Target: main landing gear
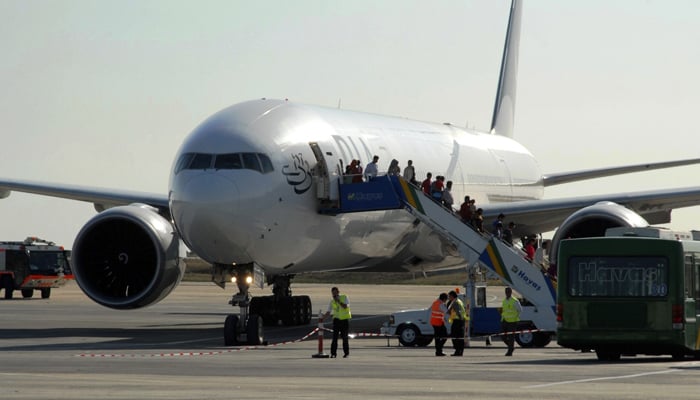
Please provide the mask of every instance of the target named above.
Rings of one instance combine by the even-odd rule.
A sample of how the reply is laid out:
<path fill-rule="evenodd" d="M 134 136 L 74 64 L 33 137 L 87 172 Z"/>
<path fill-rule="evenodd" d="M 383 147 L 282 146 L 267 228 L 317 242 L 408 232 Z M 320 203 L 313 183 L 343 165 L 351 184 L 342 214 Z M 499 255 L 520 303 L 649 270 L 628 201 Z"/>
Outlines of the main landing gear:
<path fill-rule="evenodd" d="M 234 294 L 229 302 L 233 306 L 239 306 L 240 314 L 231 314 L 226 317 L 224 328 L 224 345 L 231 346 L 242 344 L 258 345 L 265 344 L 263 326 L 276 326 L 280 324 L 288 326 L 309 324 L 311 320 L 312 306 L 309 296 L 292 296 L 290 285 L 293 275 L 278 275 L 270 277 L 266 283 L 273 285 L 273 295 L 253 297 L 248 290 L 254 283 L 263 288 L 264 274 L 261 268 L 253 264 L 228 266 L 214 264 L 215 277 L 222 276 L 221 272 L 225 272 L 238 287 L 238 293 Z"/>

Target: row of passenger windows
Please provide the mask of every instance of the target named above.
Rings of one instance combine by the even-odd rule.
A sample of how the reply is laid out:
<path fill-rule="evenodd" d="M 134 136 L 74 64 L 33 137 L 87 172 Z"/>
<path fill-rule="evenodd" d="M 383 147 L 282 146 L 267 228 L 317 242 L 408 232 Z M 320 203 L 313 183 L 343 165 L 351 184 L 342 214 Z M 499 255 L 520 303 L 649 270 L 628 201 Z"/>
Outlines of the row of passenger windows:
<path fill-rule="evenodd" d="M 217 154 L 195 153 L 184 153 L 178 160 L 174 170 L 176 174 L 185 169 L 194 170 L 217 169 L 249 169 L 258 171 L 262 173 L 272 172 L 274 169 L 271 160 L 266 154 L 260 153 L 237 153 Z"/>

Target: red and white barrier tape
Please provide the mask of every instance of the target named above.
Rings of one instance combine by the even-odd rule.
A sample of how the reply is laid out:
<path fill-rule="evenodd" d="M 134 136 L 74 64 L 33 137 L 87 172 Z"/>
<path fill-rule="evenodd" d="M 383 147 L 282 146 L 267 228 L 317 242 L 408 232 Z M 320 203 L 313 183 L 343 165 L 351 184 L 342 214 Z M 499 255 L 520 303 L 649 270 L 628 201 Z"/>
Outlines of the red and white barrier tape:
<path fill-rule="evenodd" d="M 315 328 L 310 332 L 299 339 L 264 345 L 248 346 L 231 349 L 215 351 L 193 352 L 181 352 L 159 353 L 154 353 L 112 354 L 105 354 L 85 353 L 76 355 L 77 357 L 92 358 L 144 358 L 167 357 L 180 357 L 203 356 L 211 356 L 237 352 L 247 350 L 264 348 L 269 347 L 273 347 L 300 342 L 306 340 L 312 335 L 318 332 L 319 328 Z"/>
<path fill-rule="evenodd" d="M 497 336 L 511 335 L 523 333 L 532 333 L 544 331 L 543 329 L 528 329 L 526 330 L 512 331 L 506 332 L 502 332 L 488 335 L 472 336 L 473 337 Z"/>
<path fill-rule="evenodd" d="M 390 337 L 393 335 L 389 335 L 378 333 L 359 332 L 361 333 L 350 333 L 349 332 L 348 337 L 352 338 L 361 337 Z M 333 332 L 333 329 L 325 328 L 324 326 L 323 330 L 329 332 Z"/>

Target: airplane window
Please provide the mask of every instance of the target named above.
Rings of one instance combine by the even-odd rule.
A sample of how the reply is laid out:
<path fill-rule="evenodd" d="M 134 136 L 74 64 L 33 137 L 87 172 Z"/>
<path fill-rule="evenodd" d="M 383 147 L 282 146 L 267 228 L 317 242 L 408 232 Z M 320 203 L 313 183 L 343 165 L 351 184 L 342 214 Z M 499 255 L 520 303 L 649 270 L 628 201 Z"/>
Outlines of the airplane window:
<path fill-rule="evenodd" d="M 261 165 L 256 153 L 241 153 L 244 168 L 249 169 L 255 170 L 261 172 L 262 172 L 262 170 Z"/>
<path fill-rule="evenodd" d="M 212 155 L 210 154 L 196 153 L 190 164 L 188 169 L 207 169 L 211 167 Z"/>
<path fill-rule="evenodd" d="M 269 157 L 265 154 L 263 154 L 259 153 L 258 155 L 262 165 L 262 173 L 266 173 L 274 171 L 274 168 L 272 163 Z"/>
<path fill-rule="evenodd" d="M 229 154 L 221 154 L 217 155 L 215 161 L 214 165 L 215 169 L 241 169 L 242 165 L 241 158 L 239 153 L 233 153 Z"/>
<path fill-rule="evenodd" d="M 175 174 L 179 173 L 179 172 L 188 167 L 191 162 L 192 158 L 194 157 L 194 153 L 186 153 L 181 155 L 175 167 Z"/>

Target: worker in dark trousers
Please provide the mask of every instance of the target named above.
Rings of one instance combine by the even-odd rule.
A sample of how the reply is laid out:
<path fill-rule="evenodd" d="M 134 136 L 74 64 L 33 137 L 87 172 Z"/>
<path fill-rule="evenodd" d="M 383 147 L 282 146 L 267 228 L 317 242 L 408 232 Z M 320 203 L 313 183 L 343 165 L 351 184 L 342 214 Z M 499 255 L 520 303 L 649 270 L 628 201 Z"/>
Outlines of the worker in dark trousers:
<path fill-rule="evenodd" d="M 441 293 L 438 299 L 435 300 L 431 306 L 431 310 L 430 323 L 434 330 L 435 350 L 435 356 L 447 356 L 443 351 L 443 346 L 447 339 L 447 332 L 445 324 L 445 317 L 447 313 L 447 308 L 446 303 L 448 299 L 447 293 Z"/>
<path fill-rule="evenodd" d="M 450 304 L 448 308 L 449 314 L 449 320 L 451 323 L 451 332 L 452 342 L 454 349 L 452 356 L 463 356 L 463 353 L 465 345 L 464 339 L 465 335 L 465 330 L 466 310 L 464 304 L 455 291 L 449 291 L 449 298 Z"/>
<path fill-rule="evenodd" d="M 349 305 L 349 300 L 347 296 L 339 293 L 339 289 L 336 287 L 331 288 L 332 299 L 329 305 L 328 310 L 322 319 L 326 318 L 332 314 L 333 316 L 333 332 L 331 346 L 331 358 L 337 358 L 338 337 L 341 336 L 343 343 L 344 358 L 349 357 L 349 343 L 348 338 L 349 328 L 349 324 L 351 317 L 351 313 Z"/>
<path fill-rule="evenodd" d="M 512 296 L 512 289 L 509 287 L 505 287 L 505 298 L 502 303 L 501 328 L 504 335 L 503 339 L 506 344 L 508 349 L 505 356 L 512 356 L 514 349 L 514 344 L 515 338 L 514 334 L 508 334 L 508 332 L 513 332 L 517 331 L 518 322 L 522 307 L 520 303 L 516 298 Z"/>

